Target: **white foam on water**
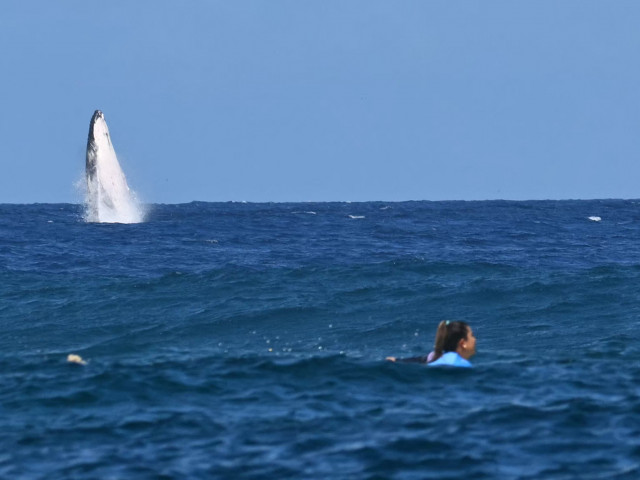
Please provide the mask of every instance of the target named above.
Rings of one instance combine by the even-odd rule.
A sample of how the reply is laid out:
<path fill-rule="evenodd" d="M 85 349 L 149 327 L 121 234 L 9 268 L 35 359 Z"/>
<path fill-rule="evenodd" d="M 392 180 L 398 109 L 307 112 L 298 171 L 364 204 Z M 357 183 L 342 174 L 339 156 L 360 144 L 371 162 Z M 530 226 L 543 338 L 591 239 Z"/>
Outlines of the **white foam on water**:
<path fill-rule="evenodd" d="M 93 125 L 93 139 L 89 139 L 87 157 L 91 156 L 95 166 L 95 174 L 91 175 L 87 174 L 85 206 L 85 221 L 101 223 L 123 223 L 127 224 L 144 222 L 145 210 L 138 200 L 135 193 L 129 187 L 124 174 L 121 168 L 111 141 L 108 128 L 103 116 L 98 115 Z M 90 145 L 93 141 L 93 149 Z"/>
<path fill-rule="evenodd" d="M 590 220 L 596 222 L 600 222 L 602 220 L 601 217 L 597 216 L 591 216 L 587 218 Z"/>
<path fill-rule="evenodd" d="M 354 219 L 363 219 L 366 217 L 364 216 L 353 215 L 349 215 L 348 214 L 349 218 Z"/>

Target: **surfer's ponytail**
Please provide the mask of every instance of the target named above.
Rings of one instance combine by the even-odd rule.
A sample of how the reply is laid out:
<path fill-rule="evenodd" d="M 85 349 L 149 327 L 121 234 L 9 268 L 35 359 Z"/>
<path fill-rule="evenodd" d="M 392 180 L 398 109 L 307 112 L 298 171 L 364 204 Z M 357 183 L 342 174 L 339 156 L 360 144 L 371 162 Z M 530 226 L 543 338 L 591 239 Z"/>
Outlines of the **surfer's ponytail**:
<path fill-rule="evenodd" d="M 439 323 L 436 333 L 434 348 L 434 353 L 432 361 L 434 361 L 441 357 L 445 352 L 455 352 L 461 339 L 466 339 L 469 331 L 469 327 L 465 322 L 459 321 L 454 321 L 444 320 Z"/>

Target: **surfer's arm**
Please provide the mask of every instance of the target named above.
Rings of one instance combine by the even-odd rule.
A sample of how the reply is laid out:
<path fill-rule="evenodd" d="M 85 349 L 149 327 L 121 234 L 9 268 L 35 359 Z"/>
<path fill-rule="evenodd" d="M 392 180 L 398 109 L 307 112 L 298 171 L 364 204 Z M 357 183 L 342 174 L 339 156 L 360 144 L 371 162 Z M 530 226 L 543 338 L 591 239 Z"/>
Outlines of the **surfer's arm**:
<path fill-rule="evenodd" d="M 386 360 L 394 362 L 411 363 L 419 363 L 424 364 L 428 363 L 429 355 L 424 355 L 426 356 L 422 356 L 406 358 L 386 357 Z"/>

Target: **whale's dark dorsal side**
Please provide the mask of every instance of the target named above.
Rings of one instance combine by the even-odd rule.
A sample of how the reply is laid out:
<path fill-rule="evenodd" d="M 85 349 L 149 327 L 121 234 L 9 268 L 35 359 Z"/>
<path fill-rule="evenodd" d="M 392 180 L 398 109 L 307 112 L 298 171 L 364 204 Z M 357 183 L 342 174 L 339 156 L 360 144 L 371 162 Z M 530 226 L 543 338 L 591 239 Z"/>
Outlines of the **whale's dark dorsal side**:
<path fill-rule="evenodd" d="M 94 129 L 96 121 L 98 118 L 104 119 L 104 115 L 100 110 L 96 110 L 93 115 L 91 120 L 90 125 L 87 143 L 86 156 L 86 172 L 87 188 L 95 179 L 97 170 L 96 166 L 97 148 L 94 135 Z"/>

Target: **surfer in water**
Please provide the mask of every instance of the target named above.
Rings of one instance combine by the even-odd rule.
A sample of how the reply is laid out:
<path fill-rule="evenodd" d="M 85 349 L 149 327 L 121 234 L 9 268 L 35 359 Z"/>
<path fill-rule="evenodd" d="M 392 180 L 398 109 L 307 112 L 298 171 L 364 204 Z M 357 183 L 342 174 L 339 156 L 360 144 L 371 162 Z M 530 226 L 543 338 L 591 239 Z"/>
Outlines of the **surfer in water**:
<path fill-rule="evenodd" d="M 476 352 L 476 339 L 471 328 L 467 323 L 460 321 L 452 321 L 446 320 L 439 323 L 434 344 L 434 349 L 429 355 L 400 359 L 393 357 L 387 357 L 386 359 L 393 362 L 418 363 L 426 364 L 429 366 L 441 366 L 470 367 L 473 365 L 468 361 Z"/>

